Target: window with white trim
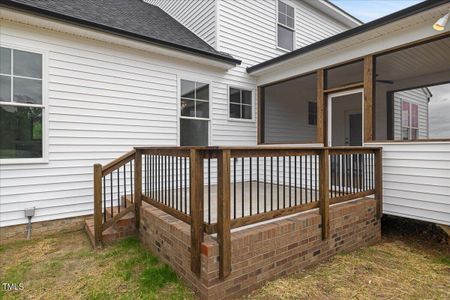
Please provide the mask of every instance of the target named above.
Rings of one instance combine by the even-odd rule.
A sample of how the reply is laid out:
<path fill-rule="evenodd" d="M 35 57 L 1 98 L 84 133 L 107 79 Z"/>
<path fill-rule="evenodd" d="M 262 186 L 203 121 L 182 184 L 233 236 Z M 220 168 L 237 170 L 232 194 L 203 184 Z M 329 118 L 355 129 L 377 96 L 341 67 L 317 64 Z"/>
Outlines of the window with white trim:
<path fill-rule="evenodd" d="M 252 93 L 250 90 L 246 90 L 237 88 L 229 87 L 229 117 L 235 119 L 243 119 L 252 120 Z"/>
<path fill-rule="evenodd" d="M 418 105 L 411 103 L 407 101 L 402 101 L 401 106 L 401 132 L 402 140 L 418 140 L 418 134 L 419 130 L 418 125 Z"/>
<path fill-rule="evenodd" d="M 181 79 L 180 84 L 181 100 L 180 125 L 180 146 L 208 146 L 209 128 L 209 84 L 205 83 Z"/>
<path fill-rule="evenodd" d="M 43 158 L 43 127 L 44 105 L 43 106 L 42 54 L 25 51 L 4 47 L 0 47 L 0 159 Z"/>
<path fill-rule="evenodd" d="M 295 20 L 295 11 L 293 7 L 283 2 L 278 0 L 278 5 L 277 28 L 277 43 L 278 47 L 291 51 L 294 49 L 294 42 Z"/>

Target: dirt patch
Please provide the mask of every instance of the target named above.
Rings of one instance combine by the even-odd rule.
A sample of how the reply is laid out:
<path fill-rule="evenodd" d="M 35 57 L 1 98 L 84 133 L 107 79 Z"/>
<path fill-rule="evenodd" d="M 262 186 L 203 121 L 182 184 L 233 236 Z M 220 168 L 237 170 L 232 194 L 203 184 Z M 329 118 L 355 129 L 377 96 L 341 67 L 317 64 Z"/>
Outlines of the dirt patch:
<path fill-rule="evenodd" d="M 253 299 L 450 299 L 450 255 L 446 237 L 436 226 L 425 223 L 390 217 L 385 217 L 382 222 L 383 226 L 383 237 L 381 243 L 373 246 L 348 253 L 338 255 L 314 268 L 305 270 L 297 274 L 268 283 L 260 290 L 247 297 Z"/>

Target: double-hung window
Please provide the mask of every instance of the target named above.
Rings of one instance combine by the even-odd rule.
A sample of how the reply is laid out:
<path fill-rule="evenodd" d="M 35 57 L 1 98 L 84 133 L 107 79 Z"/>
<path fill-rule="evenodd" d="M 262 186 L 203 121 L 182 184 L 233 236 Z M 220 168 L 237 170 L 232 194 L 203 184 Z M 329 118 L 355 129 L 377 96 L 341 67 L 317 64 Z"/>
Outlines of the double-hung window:
<path fill-rule="evenodd" d="M 291 51 L 294 49 L 295 22 L 295 11 L 293 7 L 283 2 L 278 0 L 277 33 L 277 43 L 278 47 Z"/>
<path fill-rule="evenodd" d="M 180 125 L 180 146 L 208 146 L 209 128 L 209 84 L 205 83 L 187 80 L 180 80 L 181 100 Z"/>
<path fill-rule="evenodd" d="M 247 90 L 229 87 L 229 117 L 235 119 L 243 119 L 252 120 L 252 92 L 249 90 Z"/>
<path fill-rule="evenodd" d="M 401 101 L 401 130 L 402 140 L 414 140 L 418 139 L 418 134 L 419 130 L 418 125 L 418 105 L 405 101 Z"/>
<path fill-rule="evenodd" d="M 4 47 L 0 47 L 0 159 L 6 159 L 43 158 L 43 118 L 44 114 L 43 95 L 43 59 L 41 54 L 25 51 Z"/>

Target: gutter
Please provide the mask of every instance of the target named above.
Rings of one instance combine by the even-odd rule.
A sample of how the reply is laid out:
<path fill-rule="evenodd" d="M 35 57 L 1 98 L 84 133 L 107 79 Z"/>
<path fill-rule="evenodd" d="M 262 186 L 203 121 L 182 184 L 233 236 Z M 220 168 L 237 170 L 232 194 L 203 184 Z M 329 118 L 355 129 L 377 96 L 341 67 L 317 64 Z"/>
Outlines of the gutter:
<path fill-rule="evenodd" d="M 253 66 L 247 68 L 247 73 L 253 73 L 260 70 L 295 57 L 302 55 L 346 39 L 366 32 L 388 24 L 428 10 L 441 5 L 449 3 L 449 0 L 428 0 L 415 5 L 391 14 L 354 28 L 348 30 L 304 47 L 274 58 Z"/>
<path fill-rule="evenodd" d="M 177 44 L 170 42 L 138 34 L 124 30 L 104 25 L 59 13 L 8 0 L 2 0 L 0 6 L 1 7 L 10 8 L 26 12 L 29 12 L 36 15 L 50 18 L 55 20 L 62 21 L 87 28 L 101 31 L 105 33 L 113 34 L 119 36 L 132 39 L 138 41 L 148 43 L 159 46 L 210 59 L 233 65 L 240 65 L 242 61 L 232 57 L 228 57 L 223 55 L 211 53 L 206 51 Z"/>

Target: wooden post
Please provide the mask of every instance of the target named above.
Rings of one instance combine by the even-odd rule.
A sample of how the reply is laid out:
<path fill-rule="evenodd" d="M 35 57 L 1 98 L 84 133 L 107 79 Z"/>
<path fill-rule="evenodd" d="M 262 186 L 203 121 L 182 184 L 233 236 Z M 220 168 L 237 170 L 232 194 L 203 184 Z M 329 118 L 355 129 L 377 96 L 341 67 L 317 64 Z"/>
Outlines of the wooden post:
<path fill-rule="evenodd" d="M 326 108 L 327 104 L 325 99 L 324 88 L 324 83 L 325 79 L 324 74 L 324 69 L 319 69 L 316 74 L 317 78 L 316 85 L 317 83 L 317 96 L 316 94 L 317 100 L 317 143 L 321 143 L 327 146 L 327 110 Z"/>
<path fill-rule="evenodd" d="M 100 248 L 102 245 L 102 164 L 94 164 L 94 168 L 93 172 L 94 180 L 93 179 L 94 187 L 94 233 L 95 247 Z"/>
<path fill-rule="evenodd" d="M 217 234 L 219 246 L 219 275 L 220 279 L 223 279 L 229 275 L 231 271 L 231 221 L 230 186 L 230 150 L 222 150 L 218 157 L 218 191 L 217 222 Z"/>
<path fill-rule="evenodd" d="M 381 219 L 383 208 L 382 209 L 383 196 L 383 191 L 382 162 L 383 158 L 382 157 L 382 149 L 379 149 L 375 151 L 375 198 L 377 202 L 377 217 Z"/>
<path fill-rule="evenodd" d="M 319 168 L 320 172 L 319 181 L 320 179 L 319 186 L 319 211 L 321 216 L 322 232 L 322 239 L 324 240 L 328 239 L 329 235 L 330 228 L 329 219 L 329 151 L 326 147 L 325 149 L 321 150 L 319 157 Z"/>
<path fill-rule="evenodd" d="M 374 83 L 375 70 L 374 69 L 374 60 L 373 55 L 369 55 L 364 58 L 364 142 L 369 142 L 373 140 L 374 136 Z"/>
<path fill-rule="evenodd" d="M 258 128 L 257 133 L 257 143 L 260 144 L 264 144 L 265 142 L 265 111 L 264 113 L 265 107 L 265 89 L 262 87 L 258 87 L 257 100 L 257 124 Z"/>
<path fill-rule="evenodd" d="M 204 191 L 204 181 L 203 158 L 199 149 L 190 149 L 190 201 L 191 223 L 191 271 L 200 277 L 201 269 L 201 245 L 203 241 L 203 223 Z"/>
<path fill-rule="evenodd" d="M 140 211 L 142 200 L 142 151 L 140 150 L 136 150 L 135 154 L 135 158 L 134 183 L 134 194 L 135 216 L 135 224 L 136 230 L 139 230 L 140 222 Z"/>

